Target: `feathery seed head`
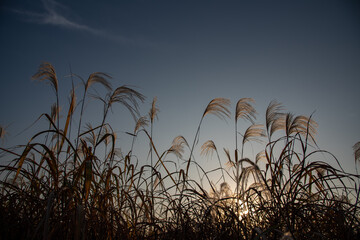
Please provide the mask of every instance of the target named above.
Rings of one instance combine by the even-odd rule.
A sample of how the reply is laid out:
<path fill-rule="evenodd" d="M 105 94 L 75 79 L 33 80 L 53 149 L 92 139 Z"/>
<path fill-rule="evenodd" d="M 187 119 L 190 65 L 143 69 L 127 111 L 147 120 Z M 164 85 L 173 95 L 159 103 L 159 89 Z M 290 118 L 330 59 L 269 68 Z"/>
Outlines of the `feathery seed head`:
<path fill-rule="evenodd" d="M 233 194 L 231 190 L 230 185 L 226 182 L 224 182 L 220 184 L 220 196 L 223 197 L 228 198 L 226 197 L 231 197 Z"/>
<path fill-rule="evenodd" d="M 55 120 L 59 117 L 58 114 L 59 112 L 60 114 L 60 110 L 61 110 L 59 106 L 58 108 L 56 103 L 54 103 L 51 107 L 51 111 L 50 115 L 52 120 L 55 122 Z"/>
<path fill-rule="evenodd" d="M 226 155 L 228 160 L 225 165 L 227 170 L 231 169 L 231 168 L 236 166 L 235 164 L 231 159 L 230 153 L 228 149 L 224 148 L 223 149 Z"/>
<path fill-rule="evenodd" d="M 263 151 L 261 151 L 258 153 L 257 154 L 255 158 L 255 163 L 258 164 L 260 160 L 261 161 L 264 160 L 264 161 L 266 160 L 266 156 L 265 151 L 261 150 Z"/>
<path fill-rule="evenodd" d="M 154 120 L 156 116 L 157 119 L 157 115 L 159 111 L 158 107 L 156 106 L 157 98 L 158 97 L 154 97 L 152 102 L 152 106 L 149 112 L 149 116 L 152 123 Z"/>
<path fill-rule="evenodd" d="M 135 119 L 136 119 L 136 115 L 138 115 L 138 109 L 139 105 L 138 104 L 138 100 L 142 102 L 144 102 L 145 98 L 145 96 L 133 89 L 126 86 L 123 86 L 116 88 L 110 96 L 107 104 L 111 107 L 113 103 L 120 103 L 126 107 L 130 112 L 134 118 Z"/>
<path fill-rule="evenodd" d="M 360 161 L 360 141 L 356 143 L 353 147 L 354 155 L 355 159 L 355 163 L 357 161 Z"/>
<path fill-rule="evenodd" d="M 168 151 L 174 153 L 177 157 L 181 158 L 183 153 L 184 153 L 184 146 L 190 147 L 189 146 L 186 140 L 183 136 L 178 136 L 173 139 L 172 145 Z"/>
<path fill-rule="evenodd" d="M 222 119 L 229 118 L 230 118 L 230 111 L 228 108 L 230 105 L 230 100 L 225 98 L 215 98 L 209 103 L 203 114 L 203 118 L 204 117 L 208 114 L 213 114 Z"/>
<path fill-rule="evenodd" d="M 40 65 L 40 66 L 37 73 L 35 73 L 32 77 L 33 80 L 37 80 L 41 81 L 48 80 L 54 89 L 57 94 L 58 90 L 58 81 L 54 67 L 49 63 L 45 62 Z"/>
<path fill-rule="evenodd" d="M 242 118 L 249 121 L 253 123 L 256 118 L 256 113 L 257 113 L 255 109 L 251 104 L 256 102 L 251 98 L 241 98 L 237 103 L 236 108 L 235 121 L 238 121 L 239 118 Z"/>
<path fill-rule="evenodd" d="M 294 115 L 288 112 L 285 116 L 285 127 L 286 135 L 289 136 L 289 135 L 299 133 L 303 135 L 309 134 L 310 135 L 313 140 L 316 133 L 317 133 L 316 128 L 318 124 L 310 117 L 308 117 L 301 115 L 294 117 Z"/>
<path fill-rule="evenodd" d="M 134 134 L 136 134 L 140 128 L 144 128 L 146 125 L 147 127 L 149 122 L 146 116 L 143 116 L 139 118 L 136 123 L 134 131 Z"/>
<path fill-rule="evenodd" d="M 269 137 L 271 137 L 274 132 L 279 130 L 284 129 L 284 120 L 285 114 L 282 112 L 283 108 L 282 104 L 277 102 L 276 100 L 272 100 L 266 110 L 266 127 Z"/>
<path fill-rule="evenodd" d="M 3 140 L 4 140 L 6 135 L 7 135 L 6 127 L 4 127 L 0 125 L 0 139 Z"/>
<path fill-rule="evenodd" d="M 207 155 L 206 156 L 214 154 L 213 153 L 213 151 L 216 151 L 216 147 L 213 141 L 211 140 L 209 140 L 205 142 L 201 147 L 201 153 L 199 154 L 203 155 Z"/>
<path fill-rule="evenodd" d="M 261 142 L 261 139 L 258 138 L 264 137 L 266 136 L 265 131 L 262 124 L 253 124 L 247 128 L 243 137 L 243 145 L 245 142 L 252 141 L 256 141 Z"/>
<path fill-rule="evenodd" d="M 85 85 L 85 91 L 87 91 L 90 86 L 95 83 L 98 83 L 104 86 L 108 91 L 112 91 L 112 88 L 110 82 L 105 78 L 111 79 L 111 76 L 105 73 L 100 72 L 96 72 L 91 74 L 90 74 L 88 79 Z"/>

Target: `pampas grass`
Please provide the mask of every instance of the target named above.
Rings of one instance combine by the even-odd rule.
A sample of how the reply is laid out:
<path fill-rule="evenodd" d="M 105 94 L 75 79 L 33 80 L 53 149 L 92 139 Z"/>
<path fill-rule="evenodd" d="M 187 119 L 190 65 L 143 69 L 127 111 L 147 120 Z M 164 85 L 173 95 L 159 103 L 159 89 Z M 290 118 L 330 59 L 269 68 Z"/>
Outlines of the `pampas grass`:
<path fill-rule="evenodd" d="M 329 152 L 318 149 L 315 140 L 317 123 L 311 117 L 286 113 L 280 103 L 273 101 L 268 105 L 264 126 L 255 122 L 256 112 L 251 98 L 240 99 L 235 106 L 235 149 L 220 151 L 213 140 L 206 141 L 201 147 L 200 155 L 211 158 L 215 151 L 219 167 L 207 172 L 194 157 L 195 147 L 198 143 L 202 121 L 207 115 L 215 115 L 224 121 L 231 116 L 230 101 L 224 98 L 215 98 L 205 107 L 191 146 L 183 136 L 179 135 L 165 148 L 156 145 L 153 138 L 153 125 L 159 111 L 155 97 L 146 117 L 140 117 L 139 104 L 146 99 L 141 93 L 126 85 L 113 89 L 109 81 L 111 76 L 97 71 L 85 81 L 79 76 L 72 74 L 82 81 L 84 87 L 78 99 L 74 86 L 70 91 L 68 104 L 64 109 L 66 118 L 60 127 L 60 100 L 58 93 L 59 82 L 52 64 L 43 63 L 34 77 L 42 81 L 48 81 L 55 92 L 57 100 L 50 113 L 39 116 L 48 122 L 48 127 L 38 132 L 25 144 L 9 149 L 0 147 L 1 157 L 9 162 L 0 166 L 0 238 L 5 239 L 356 239 L 360 238 L 359 187 L 359 175 L 343 171 L 338 160 Z M 135 128 L 128 132 L 133 138 L 144 137 L 149 144 L 149 149 L 125 149 L 125 155 L 118 147 L 116 132 L 106 120 L 111 111 L 118 111 L 114 104 L 122 105 L 134 119 Z M 103 115 L 99 124 L 83 123 L 87 96 L 92 96 L 103 103 Z M 254 158 L 242 156 L 251 141 L 264 147 Z M 136 156 L 138 151 L 151 153 L 151 165 L 140 165 Z M 103 87 L 108 92 L 103 96 L 87 92 L 96 87 Z M 356 165 L 359 159 L 359 142 L 353 146 Z M 244 119 L 244 132 L 238 132 L 237 126 L 240 119 Z M 319 159 L 324 157 L 336 162 L 335 167 Z M 200 177 L 200 183 L 190 170 L 195 168 Z M 241 150 L 238 154 L 238 136 L 241 136 Z M 5 136 L 5 129 L 0 127 L 0 137 Z M 170 160 L 171 152 L 179 161 Z M 211 173 L 217 173 L 217 179 L 210 178 Z M 204 188 L 203 181 L 207 183 L 208 188 Z"/>

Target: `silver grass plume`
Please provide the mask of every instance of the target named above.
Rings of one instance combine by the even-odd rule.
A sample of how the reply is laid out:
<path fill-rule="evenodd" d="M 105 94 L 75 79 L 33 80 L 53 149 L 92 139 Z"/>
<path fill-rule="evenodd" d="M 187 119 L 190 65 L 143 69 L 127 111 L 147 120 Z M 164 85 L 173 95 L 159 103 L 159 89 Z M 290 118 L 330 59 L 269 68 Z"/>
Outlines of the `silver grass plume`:
<path fill-rule="evenodd" d="M 267 108 L 266 113 L 266 127 L 269 140 L 270 140 L 273 133 L 279 130 L 284 129 L 284 118 L 285 114 L 282 112 L 283 108 L 282 104 L 277 102 L 276 100 L 272 100 Z"/>
<path fill-rule="evenodd" d="M 33 75 L 32 78 L 34 80 L 43 81 L 47 80 L 51 85 L 54 89 L 57 94 L 58 90 L 58 81 L 54 67 L 49 63 L 47 62 L 43 62 L 39 67 L 38 72 Z"/>
<path fill-rule="evenodd" d="M 257 164 L 261 161 L 265 161 L 266 159 L 265 151 L 263 150 L 258 153 L 257 154 L 255 158 L 255 163 Z"/>
<path fill-rule="evenodd" d="M 51 107 L 51 111 L 50 116 L 52 121 L 55 122 L 58 118 L 59 117 L 58 114 L 59 113 L 61 109 L 57 107 L 57 105 L 55 102 Z"/>
<path fill-rule="evenodd" d="M 317 124 L 313 119 L 302 115 L 296 117 L 292 114 L 288 112 L 285 116 L 285 127 L 286 135 L 289 136 L 292 134 L 301 133 L 299 134 L 304 135 L 309 134 L 311 137 L 313 140 L 317 132 L 316 130 Z"/>
<path fill-rule="evenodd" d="M 112 87 L 110 83 L 106 78 L 112 79 L 111 78 L 111 76 L 105 73 L 101 72 L 95 72 L 91 74 L 90 74 L 87 81 L 84 85 L 85 89 L 85 93 L 87 91 L 89 87 L 95 83 L 98 83 L 103 86 L 109 91 L 112 91 Z"/>
<path fill-rule="evenodd" d="M 226 165 L 226 169 L 228 170 L 231 169 L 231 168 L 236 166 L 234 162 L 234 161 L 231 160 L 231 158 L 230 154 L 229 149 L 223 148 L 224 151 L 226 156 L 227 156 L 228 161 L 227 161 L 225 165 Z"/>
<path fill-rule="evenodd" d="M 138 106 L 139 108 L 138 100 L 139 100 L 144 103 L 145 97 L 145 96 L 135 90 L 124 85 L 124 86 L 119 87 L 113 91 L 113 92 L 109 97 L 109 99 L 107 103 L 109 108 L 115 103 L 120 103 L 126 107 L 130 112 L 134 118 L 135 120 L 138 113 Z"/>
<path fill-rule="evenodd" d="M 203 118 L 204 117 L 209 114 L 212 114 L 222 119 L 225 119 L 227 116 L 229 119 L 231 112 L 230 114 L 230 110 L 228 108 L 230 105 L 230 100 L 225 98 L 215 98 L 209 103 L 203 114 Z"/>
<path fill-rule="evenodd" d="M 175 137 L 172 142 L 172 146 L 170 147 L 168 151 L 175 154 L 178 158 L 182 158 L 182 154 L 184 153 L 184 146 L 189 147 L 189 146 L 186 140 L 183 136 L 179 135 L 180 136 Z"/>
<path fill-rule="evenodd" d="M 355 163 L 357 161 L 360 161 L 360 141 L 356 143 L 353 147 L 354 155 L 355 159 Z"/>
<path fill-rule="evenodd" d="M 217 154 L 217 156 L 221 170 L 222 174 L 223 182 L 225 182 L 224 172 L 219 155 L 215 144 L 212 140 L 207 140 L 201 147 L 201 155 L 209 156 L 210 155 L 212 157 L 214 150 Z"/>
<path fill-rule="evenodd" d="M 136 124 L 134 130 L 134 135 L 138 134 L 137 133 L 140 129 L 146 127 L 144 126 L 148 126 L 149 122 L 149 121 L 146 116 L 143 116 L 139 118 L 136 122 Z"/>
<path fill-rule="evenodd" d="M 251 104 L 256 102 L 251 98 L 241 98 L 237 103 L 236 107 L 235 122 L 237 122 L 239 118 L 245 119 L 253 123 L 256 118 L 256 111 L 254 107 Z"/>
<path fill-rule="evenodd" d="M 7 134 L 8 136 L 8 133 L 6 129 L 8 127 L 1 126 L 0 124 L 0 140 L 4 141 L 6 136 Z"/>
<path fill-rule="evenodd" d="M 149 117 L 151 122 L 153 122 L 156 117 L 157 119 L 157 117 L 159 110 L 157 106 L 156 107 L 157 97 L 154 97 L 152 102 L 152 106 L 149 112 Z"/>
<path fill-rule="evenodd" d="M 252 125 L 251 125 L 247 128 L 243 137 L 243 144 L 250 141 L 256 141 L 261 142 L 261 137 L 265 137 L 266 136 L 265 131 L 262 124 L 254 124 Z"/>
<path fill-rule="evenodd" d="M 205 142 L 201 147 L 201 154 L 200 152 L 201 155 L 210 156 L 208 155 L 212 156 L 214 151 L 216 151 L 216 147 L 213 141 L 211 140 L 209 140 Z"/>

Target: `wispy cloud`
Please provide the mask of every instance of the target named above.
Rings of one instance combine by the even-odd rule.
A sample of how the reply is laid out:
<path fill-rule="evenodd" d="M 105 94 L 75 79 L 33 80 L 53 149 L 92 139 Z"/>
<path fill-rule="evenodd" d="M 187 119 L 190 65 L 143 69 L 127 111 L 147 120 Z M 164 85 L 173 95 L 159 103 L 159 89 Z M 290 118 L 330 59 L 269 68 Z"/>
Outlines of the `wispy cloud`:
<path fill-rule="evenodd" d="M 25 21 L 41 24 L 51 25 L 65 28 L 74 30 L 78 30 L 83 31 L 112 40 L 126 42 L 134 42 L 129 39 L 118 35 L 114 35 L 104 31 L 84 24 L 78 23 L 65 16 L 62 12 L 70 10 L 67 7 L 59 3 L 54 0 L 41 0 L 45 11 L 41 13 L 31 11 L 15 9 L 11 10 L 16 13 L 26 17 Z"/>

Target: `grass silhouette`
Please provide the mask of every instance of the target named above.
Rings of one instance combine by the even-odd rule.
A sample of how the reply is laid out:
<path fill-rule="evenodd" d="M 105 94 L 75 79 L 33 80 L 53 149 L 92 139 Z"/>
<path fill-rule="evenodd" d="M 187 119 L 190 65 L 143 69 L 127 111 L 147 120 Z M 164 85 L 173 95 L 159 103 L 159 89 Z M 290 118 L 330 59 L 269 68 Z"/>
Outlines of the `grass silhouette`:
<path fill-rule="evenodd" d="M 191 146 L 183 136 L 176 137 L 168 150 L 160 153 L 153 140 L 153 126 L 159 110 L 154 97 L 148 116 L 140 116 L 139 105 L 146 97 L 129 86 L 121 86 L 113 90 L 107 74 L 97 72 L 90 75 L 87 81 L 74 74 L 71 76 L 81 80 L 84 87 L 80 101 L 76 103 L 75 88 L 71 90 L 64 126 L 60 126 L 60 97 L 58 93 L 58 79 L 51 63 L 43 63 L 33 78 L 50 83 L 56 95 L 56 104 L 52 106 L 51 114 L 41 115 L 49 124 L 47 128 L 34 134 L 26 145 L 8 149 L 0 147 L 1 155 L 12 159 L 8 164 L 0 166 L 1 181 L 0 202 L 0 239 L 7 239 L 281 239 L 356 239 L 360 237 L 359 192 L 359 176 L 345 172 L 338 161 L 331 153 L 319 149 L 315 143 L 316 123 L 311 117 L 286 113 L 280 103 L 272 100 L 266 111 L 265 125 L 255 124 L 256 112 L 252 105 L 255 101 L 250 98 L 240 99 L 236 105 L 235 120 L 235 142 L 234 157 L 226 148 L 227 163 L 223 163 L 213 139 L 206 141 L 201 148 L 201 154 L 207 156 L 216 152 L 219 167 L 213 170 L 221 175 L 219 189 L 204 169 L 194 160 L 194 150 L 198 142 L 201 125 L 206 115 L 213 114 L 223 119 L 230 118 L 230 100 L 223 98 L 216 98 L 209 103 L 202 115 Z M 132 144 L 129 152 L 125 156 L 116 149 L 116 133 L 107 122 L 108 113 L 116 103 L 125 107 L 136 121 L 135 129 L 129 133 L 133 138 L 133 142 L 142 132 L 149 143 L 149 149 L 140 149 L 149 152 L 151 158 L 151 165 L 139 166 Z M 104 107 L 101 122 L 98 126 L 83 124 L 85 105 L 89 96 L 102 102 Z M 242 156 L 248 141 L 260 141 L 265 144 L 263 149 L 253 160 Z M 190 175 L 190 168 L 195 168 L 211 186 L 207 189 Z M 104 87 L 107 92 L 104 97 L 87 92 L 96 85 Z M 249 120 L 250 124 L 244 133 L 239 133 L 237 127 L 239 119 Z M 185 162 L 184 168 L 167 159 L 167 154 L 174 154 Z M 339 165 L 333 166 L 320 160 L 325 156 L 334 159 Z M 355 161 L 359 160 L 359 142 L 354 147 Z M 237 185 L 233 193 L 225 179 L 229 179 Z M 1 127 L 1 137 L 5 136 L 5 128 Z M 189 156 L 184 156 L 186 147 L 190 151 Z M 150 122 L 150 131 L 146 130 Z"/>

